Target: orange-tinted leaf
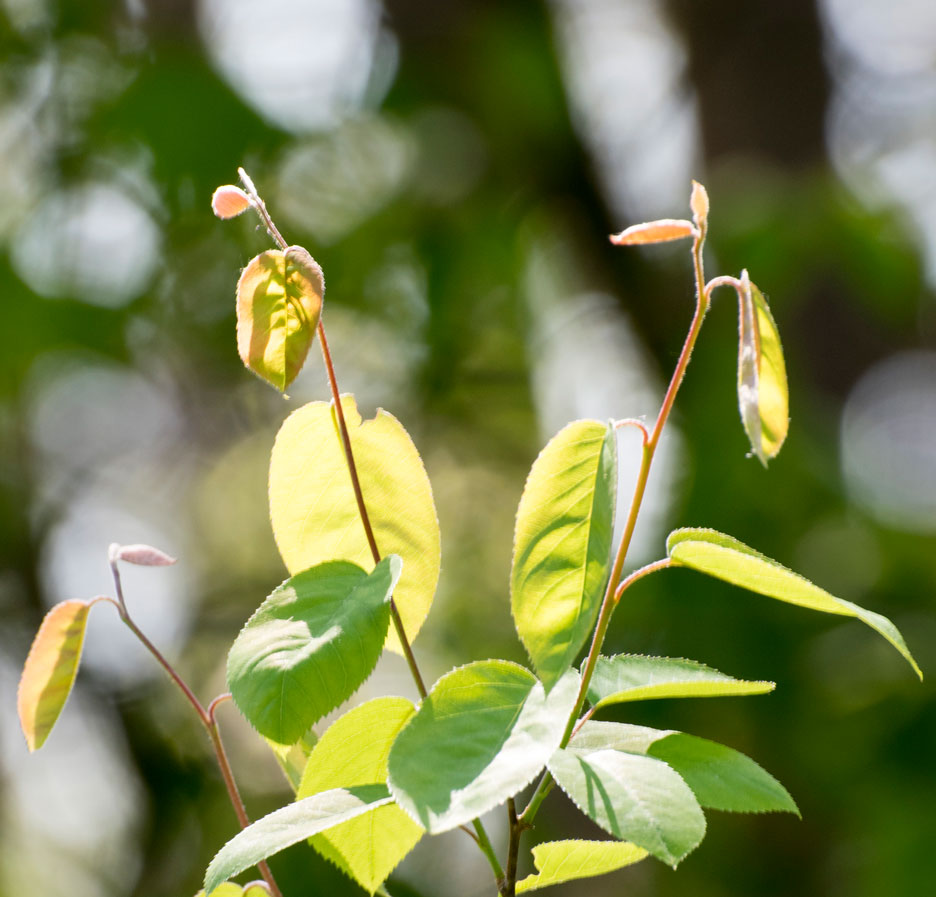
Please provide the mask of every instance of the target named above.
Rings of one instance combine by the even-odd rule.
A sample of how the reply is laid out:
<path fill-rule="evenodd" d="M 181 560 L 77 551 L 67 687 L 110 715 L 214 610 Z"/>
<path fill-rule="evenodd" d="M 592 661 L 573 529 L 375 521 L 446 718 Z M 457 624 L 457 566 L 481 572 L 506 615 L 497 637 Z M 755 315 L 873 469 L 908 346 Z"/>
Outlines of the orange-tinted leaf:
<path fill-rule="evenodd" d="M 324 289 L 324 281 L 321 268 L 303 247 L 293 246 L 284 251 L 272 250 L 257 255 L 243 271 L 237 287 L 237 338 L 240 357 L 249 369 L 281 391 L 285 390 L 297 375 L 305 360 L 320 318 Z"/>
<path fill-rule="evenodd" d="M 697 181 L 693 180 L 690 204 L 694 220 L 697 226 L 701 227 L 706 223 L 709 210 L 709 199 L 705 187 Z"/>
<path fill-rule="evenodd" d="M 216 216 L 222 219 L 234 218 L 250 207 L 250 200 L 247 194 L 241 189 L 233 185 L 225 185 L 217 188 L 212 197 L 212 208 Z"/>
<path fill-rule="evenodd" d="M 37 750 L 45 741 L 62 711 L 74 682 L 80 659 L 90 603 L 70 599 L 55 606 L 46 615 L 34 640 L 25 663 L 18 690 L 18 711 L 22 729 L 30 751 Z"/>
<path fill-rule="evenodd" d="M 663 219 L 655 221 L 634 225 L 617 234 L 610 237 L 611 242 L 617 245 L 634 245 L 660 243 L 695 236 L 696 230 L 691 221 L 679 219 Z"/>

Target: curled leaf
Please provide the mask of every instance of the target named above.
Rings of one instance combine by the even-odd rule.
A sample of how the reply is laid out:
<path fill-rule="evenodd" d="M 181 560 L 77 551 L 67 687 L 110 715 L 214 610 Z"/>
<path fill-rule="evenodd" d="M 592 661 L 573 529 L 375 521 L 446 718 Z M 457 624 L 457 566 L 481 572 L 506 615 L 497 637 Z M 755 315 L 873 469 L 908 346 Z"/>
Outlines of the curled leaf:
<path fill-rule="evenodd" d="M 218 218 L 227 219 L 238 216 L 252 205 L 250 199 L 242 189 L 233 185 L 224 185 L 216 189 L 212 197 L 212 208 L 214 213 Z"/>
<path fill-rule="evenodd" d="M 786 437 L 789 424 L 788 389 L 785 365 L 778 331 L 764 296 L 750 280 L 746 269 L 740 278 L 739 303 L 740 332 L 739 337 L 738 393 L 740 415 L 753 452 L 766 467 L 768 460 L 777 455 Z"/>
<path fill-rule="evenodd" d="M 53 607 L 44 618 L 28 654 L 18 688 L 17 703 L 20 723 L 30 751 L 35 751 L 43 745 L 63 709 L 74 683 L 80 660 L 90 603 L 76 600 L 68 600 Z"/>
<path fill-rule="evenodd" d="M 619 233 L 610 237 L 611 242 L 617 245 L 637 245 L 667 242 L 696 235 L 696 229 L 691 221 L 679 219 L 662 219 L 651 222 L 643 223 L 631 226 Z"/>
<path fill-rule="evenodd" d="M 257 255 L 243 271 L 237 286 L 237 338 L 239 354 L 245 366 L 282 392 L 292 383 L 303 365 L 313 340 L 320 317 L 324 291 L 324 280 L 321 268 L 304 248 L 292 245 L 286 251 L 272 250 Z"/>
<path fill-rule="evenodd" d="M 111 561 L 121 561 L 142 566 L 166 566 L 175 564 L 177 559 L 154 547 L 143 544 L 121 545 L 113 542 L 109 549 L 109 556 Z"/>
<path fill-rule="evenodd" d="M 709 210 L 709 200 L 707 192 L 704 186 L 693 179 L 690 202 L 690 206 L 693 213 L 693 219 L 696 225 L 701 229 L 706 224 Z"/>

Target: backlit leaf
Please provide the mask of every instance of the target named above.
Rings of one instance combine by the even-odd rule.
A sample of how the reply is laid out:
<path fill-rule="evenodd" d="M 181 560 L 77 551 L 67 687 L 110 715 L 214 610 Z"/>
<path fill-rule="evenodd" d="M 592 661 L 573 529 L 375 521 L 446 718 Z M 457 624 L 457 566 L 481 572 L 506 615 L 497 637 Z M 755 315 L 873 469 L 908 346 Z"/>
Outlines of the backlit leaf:
<path fill-rule="evenodd" d="M 282 392 L 291 384 L 301 369 L 313 340 L 320 316 L 324 292 L 324 281 L 321 269 L 305 249 L 292 245 L 285 251 L 269 250 L 253 258 L 242 273 L 237 286 L 237 341 L 240 357 L 248 368 Z"/>
<path fill-rule="evenodd" d="M 674 867 L 700 843 L 705 833 L 705 818 L 695 796 L 680 776 L 664 762 L 652 757 L 612 750 L 600 750 L 585 754 L 568 750 L 557 750 L 549 760 L 548 768 L 558 784 L 580 809 L 601 827 L 616 837 L 633 843 Z"/>
<path fill-rule="evenodd" d="M 292 577 L 272 592 L 243 628 L 229 652 L 227 669 L 228 685 L 239 709 L 261 734 L 281 744 L 295 743 L 312 724 L 351 696 L 372 671 L 382 649 L 389 621 L 389 597 L 400 573 L 400 559 L 392 554 L 381 561 L 370 575 L 349 561 L 328 561 Z"/>
<path fill-rule="evenodd" d="M 693 236 L 697 232 L 692 222 L 686 220 L 668 219 L 662 219 L 655 221 L 632 225 L 621 232 L 610 237 L 611 242 L 617 245 L 636 245 L 662 243 Z"/>
<path fill-rule="evenodd" d="M 673 531 L 667 539 L 668 554 L 674 562 L 765 596 L 818 611 L 857 618 L 878 632 L 900 652 L 922 680 L 922 673 L 909 651 L 903 638 L 894 624 L 886 617 L 834 596 L 797 574 L 735 539 L 710 529 L 698 528 L 687 528 Z"/>
<path fill-rule="evenodd" d="M 528 670 L 505 660 L 479 661 L 449 672 L 439 679 L 394 743 L 389 756 L 389 786 L 398 804 L 433 835 L 475 819 L 521 790 L 539 773 L 559 743 L 576 698 L 579 681 L 576 671 L 568 671 L 546 697 L 543 686 Z"/>
<path fill-rule="evenodd" d="M 359 514 L 331 403 L 313 402 L 290 414 L 280 430 L 272 452 L 269 483 L 270 511 L 275 541 L 291 574 L 334 557 L 346 558 L 369 570 L 374 565 Z M 352 395 L 341 398 L 364 498 L 380 552 L 400 554 L 404 563 L 403 573 L 393 595 L 410 642 L 415 638 L 430 608 L 439 576 L 441 553 L 439 527 L 430 484 L 418 452 L 404 428 L 393 416 L 380 409 L 374 418 L 363 423 Z M 398 652 L 402 650 L 394 629 L 387 636 L 387 647 Z"/>
<path fill-rule="evenodd" d="M 228 879 L 280 851 L 326 830 L 391 802 L 386 786 L 377 784 L 347 789 L 336 789 L 318 794 L 280 808 L 250 825 L 225 844 L 210 863 L 205 875 L 205 890 L 210 897 L 216 897 L 214 890 Z"/>
<path fill-rule="evenodd" d="M 776 688 L 773 682 L 741 680 L 733 678 L 695 661 L 675 658 L 622 654 L 611 657 L 599 656 L 587 693 L 588 701 L 596 708 L 622 702 L 660 698 L 710 697 L 763 694 Z"/>
<path fill-rule="evenodd" d="M 747 271 L 742 271 L 739 299 L 740 336 L 739 341 L 738 394 L 742 422 L 754 453 L 764 465 L 778 453 L 786 437 L 789 424 L 788 389 L 785 365 L 779 333 L 764 296 L 749 279 Z"/>
<path fill-rule="evenodd" d="M 53 607 L 45 616 L 29 651 L 18 687 L 17 702 L 20 723 L 30 751 L 35 751 L 43 745 L 63 709 L 74 683 L 80 660 L 90 603 L 76 600 L 68 600 Z"/>
<path fill-rule="evenodd" d="M 293 744 L 281 744 L 269 738 L 264 738 L 273 753 L 283 773 L 294 792 L 298 790 L 309 756 L 317 741 L 314 731 L 310 729 Z"/>
<path fill-rule="evenodd" d="M 516 894 L 568 881 L 596 876 L 608 873 L 640 861 L 648 855 L 647 851 L 630 843 L 618 841 L 564 840 L 540 844 L 532 848 L 533 860 L 538 873 L 527 877 L 516 883 Z"/>
<path fill-rule="evenodd" d="M 331 725 L 311 753 L 297 796 L 298 800 L 328 789 L 387 782 L 387 756 L 399 732 L 415 711 L 413 704 L 404 698 L 381 697 L 354 708 Z M 312 847 L 373 894 L 422 837 L 424 830 L 396 805 L 387 804 L 311 838 Z"/>
<path fill-rule="evenodd" d="M 614 429 L 610 424 L 586 419 L 569 424 L 550 441 L 533 464 L 517 511 L 511 581 L 511 604 L 516 629 L 547 691 L 571 665 L 591 632 L 602 601 L 610 570 L 616 489 L 616 447 Z"/>

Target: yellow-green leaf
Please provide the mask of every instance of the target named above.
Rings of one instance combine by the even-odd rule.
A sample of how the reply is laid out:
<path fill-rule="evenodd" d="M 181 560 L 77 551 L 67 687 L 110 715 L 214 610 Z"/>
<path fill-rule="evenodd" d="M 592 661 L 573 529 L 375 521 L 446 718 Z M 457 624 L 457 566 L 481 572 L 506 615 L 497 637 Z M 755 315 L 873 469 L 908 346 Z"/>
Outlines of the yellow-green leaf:
<path fill-rule="evenodd" d="M 359 514 L 331 403 L 313 402 L 290 414 L 280 430 L 272 452 L 269 484 L 270 512 L 275 539 L 286 566 L 293 574 L 332 557 L 350 560 L 370 571 L 374 565 Z M 409 435 L 396 418 L 381 409 L 374 418 L 363 422 L 352 395 L 341 398 L 365 502 L 381 554 L 397 553 L 403 560 L 403 573 L 393 595 L 410 642 L 416 636 L 430 608 L 438 580 L 440 565 L 440 532 L 430 484 L 419 455 Z M 385 647 L 403 653 L 395 631 L 391 627 Z"/>
<path fill-rule="evenodd" d="M 243 271 L 237 286 L 237 340 L 240 357 L 248 368 L 282 392 L 292 383 L 302 366 L 315 335 L 320 316 L 324 292 L 324 281 L 321 269 L 306 250 L 298 246 L 291 246 L 286 251 L 270 250 L 255 256 Z"/>
<path fill-rule="evenodd" d="M 298 790 L 308 758 L 317 741 L 317 737 L 311 728 L 305 734 L 295 742 L 290 744 L 281 744 L 269 738 L 264 737 L 275 757 L 283 773 L 294 792 Z"/>
<path fill-rule="evenodd" d="M 399 732 L 415 711 L 414 705 L 404 698 L 382 697 L 370 701 L 346 713 L 327 730 L 310 755 L 297 796 L 301 799 L 326 790 L 387 782 L 387 757 Z M 309 841 L 317 851 L 335 864 L 372 895 L 421 838 L 425 830 L 394 804 L 388 804 L 315 836 Z"/>
<path fill-rule="evenodd" d="M 857 618 L 875 630 L 891 643 L 908 662 L 922 680 L 922 674 L 897 627 L 886 617 L 834 596 L 797 574 L 730 536 L 705 528 L 676 529 L 667 539 L 668 554 L 674 562 L 765 596 L 818 611 Z"/>
<path fill-rule="evenodd" d="M 516 628 L 547 691 L 573 663 L 593 627 L 609 576 L 616 490 L 616 446 L 613 426 L 590 419 L 571 423 L 553 437 L 534 462 L 517 511 L 511 579 L 511 605 Z"/>
<path fill-rule="evenodd" d="M 17 700 L 20 723 L 30 751 L 35 751 L 43 745 L 63 709 L 74 683 L 80 660 L 90 603 L 77 600 L 68 600 L 53 607 L 46 615 L 36 635 L 26 660 L 18 688 Z"/>
<path fill-rule="evenodd" d="M 568 881 L 602 875 L 635 863 L 647 857 L 649 852 L 628 842 L 609 841 L 563 840 L 540 844 L 532 848 L 533 860 L 538 873 L 527 877 L 517 883 L 516 894 Z"/>
<path fill-rule="evenodd" d="M 742 271 L 739 297 L 740 323 L 738 380 L 739 408 L 743 425 L 754 453 L 764 465 L 778 453 L 786 437 L 789 424 L 788 389 L 785 365 L 779 333 L 765 298 L 761 292 L 749 279 L 747 271 Z"/>

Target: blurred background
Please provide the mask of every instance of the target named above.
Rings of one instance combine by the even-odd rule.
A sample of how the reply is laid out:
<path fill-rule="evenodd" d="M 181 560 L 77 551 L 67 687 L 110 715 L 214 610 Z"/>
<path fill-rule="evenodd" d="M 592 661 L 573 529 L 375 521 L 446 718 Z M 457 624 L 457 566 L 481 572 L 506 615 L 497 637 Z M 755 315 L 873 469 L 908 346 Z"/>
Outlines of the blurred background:
<path fill-rule="evenodd" d="M 270 243 L 250 216 L 221 224 L 209 212 L 211 191 L 247 167 L 288 240 L 306 245 L 327 272 L 326 320 L 341 384 L 368 413 L 382 405 L 402 420 L 420 448 L 434 486 L 443 532 L 442 586 L 416 649 L 429 682 L 454 664 L 496 655 L 524 661 L 509 618 L 507 589 L 514 513 L 530 463 L 550 435 L 574 417 L 654 416 L 690 320 L 693 288 L 687 245 L 615 250 L 606 235 L 648 217 L 687 217 L 690 178 L 705 182 L 712 200 L 708 276 L 747 269 L 769 297 L 784 341 L 791 387 L 792 435 L 768 472 L 748 457 L 735 399 L 737 312 L 733 294 L 718 292 L 654 471 L 631 566 L 662 557 L 665 533 L 679 525 L 708 525 L 732 534 L 843 596 L 894 618 L 930 679 L 921 687 L 893 649 L 859 623 L 811 615 L 678 570 L 641 581 L 616 614 L 606 649 L 694 657 L 738 677 L 775 679 L 777 692 L 763 698 L 633 704 L 618 718 L 712 737 L 750 754 L 790 788 L 805 818 L 710 815 L 708 839 L 675 873 L 655 861 L 555 891 L 556 895 L 913 897 L 936 892 L 936 702 L 936 6 L 926 0 L 668 0 L 127 0 L 120 2 L 1 0 L 0 41 L 0 895 L 191 897 L 210 858 L 237 827 L 203 732 L 172 686 L 104 604 L 92 613 L 83 667 L 69 705 L 43 751 L 29 757 L 15 718 L 15 681 L 43 612 L 59 600 L 108 593 L 107 543 L 149 542 L 181 558 L 174 568 L 125 572 L 130 611 L 206 700 L 224 689 L 225 651 L 245 619 L 285 574 L 266 520 L 265 467 L 278 425 L 294 407 L 329 395 L 316 352 L 285 400 L 242 368 L 234 350 L 234 285 L 241 266 Z M 458 832 L 422 843 L 389 882 L 394 897 L 490 895 L 489 871 Z M 251 815 L 259 816 L 289 799 L 285 784 L 265 748 L 229 705 L 220 717 Z M 290 897 L 362 893 L 302 844 L 272 860 L 281 886 Z M 533 838 L 596 834 L 559 794 L 552 795 Z M 390 657 L 358 696 L 413 693 L 402 663 Z M 636 465 L 637 437 L 621 430 L 622 492 L 629 497 Z"/>

